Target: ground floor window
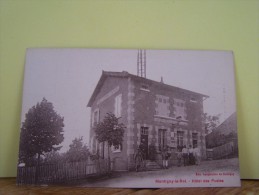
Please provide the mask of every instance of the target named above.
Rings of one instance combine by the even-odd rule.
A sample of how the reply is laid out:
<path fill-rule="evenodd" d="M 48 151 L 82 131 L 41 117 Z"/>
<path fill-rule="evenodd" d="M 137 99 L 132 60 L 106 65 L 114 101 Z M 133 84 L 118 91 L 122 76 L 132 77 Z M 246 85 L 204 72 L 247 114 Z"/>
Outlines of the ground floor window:
<path fill-rule="evenodd" d="M 182 148 L 184 145 L 184 141 L 183 140 L 184 136 L 184 132 L 182 131 L 177 131 L 177 148 Z"/>
<path fill-rule="evenodd" d="M 120 144 L 116 146 L 112 146 L 112 152 L 114 153 L 123 151 L 122 150 L 122 144 Z"/>
<path fill-rule="evenodd" d="M 192 140 L 193 144 L 192 142 L 193 148 L 196 148 L 198 145 L 198 134 L 196 133 L 192 133 Z"/>
<path fill-rule="evenodd" d="M 99 150 L 100 152 L 99 153 L 100 157 L 104 159 L 105 147 L 105 142 L 100 142 L 102 143 L 98 143 L 100 144 L 99 147 L 100 147 Z"/>
<path fill-rule="evenodd" d="M 158 136 L 159 150 L 162 151 L 164 147 L 165 149 L 166 146 L 166 129 L 159 129 Z"/>

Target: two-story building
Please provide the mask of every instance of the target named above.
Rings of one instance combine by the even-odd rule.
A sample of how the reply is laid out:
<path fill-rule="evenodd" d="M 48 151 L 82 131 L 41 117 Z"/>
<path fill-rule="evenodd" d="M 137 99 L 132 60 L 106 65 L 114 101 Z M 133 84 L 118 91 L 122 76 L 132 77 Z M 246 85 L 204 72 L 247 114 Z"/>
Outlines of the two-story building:
<path fill-rule="evenodd" d="M 204 125 L 202 121 L 203 107 L 203 100 L 209 96 L 180 88 L 168 85 L 162 82 L 158 82 L 131 74 L 125 71 L 121 72 L 109 72 L 103 71 L 100 79 L 87 105 L 89 107 L 91 107 L 91 116 L 90 139 L 89 145 L 91 152 L 95 153 L 98 151 L 101 157 L 106 157 L 107 153 L 107 145 L 99 142 L 95 138 L 94 125 L 103 119 L 108 112 L 114 113 L 116 117 L 121 118 L 118 120 L 126 126 L 123 142 L 120 147 L 114 148 L 112 146 L 111 157 L 114 162 L 114 169 L 119 170 L 130 170 L 134 165 L 133 156 L 140 144 L 144 147 L 145 158 L 149 160 L 149 145 L 155 145 L 158 155 L 163 148 L 167 146 L 173 151 L 184 146 L 199 146 L 204 158 L 206 154 Z"/>

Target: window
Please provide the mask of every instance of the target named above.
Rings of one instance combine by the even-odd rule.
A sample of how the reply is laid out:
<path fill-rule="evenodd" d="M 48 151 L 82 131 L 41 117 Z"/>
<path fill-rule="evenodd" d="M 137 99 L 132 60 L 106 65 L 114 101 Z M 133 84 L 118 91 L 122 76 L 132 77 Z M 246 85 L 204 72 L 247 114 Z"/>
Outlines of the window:
<path fill-rule="evenodd" d="M 162 150 L 166 145 L 166 129 L 159 129 L 158 136 L 159 146 L 159 150 L 162 151 Z"/>
<path fill-rule="evenodd" d="M 150 92 L 149 87 L 148 85 L 144 84 L 142 84 L 140 89 L 144 91 Z"/>
<path fill-rule="evenodd" d="M 92 126 L 95 126 L 99 121 L 100 115 L 100 111 L 101 110 L 97 109 L 93 112 L 92 117 Z"/>
<path fill-rule="evenodd" d="M 184 145 L 183 139 L 184 135 L 184 132 L 182 131 L 177 131 L 177 147 L 180 148 L 178 147 L 183 147 Z"/>
<path fill-rule="evenodd" d="M 195 98 L 191 98 L 190 101 L 190 102 L 195 103 L 197 103 L 197 100 Z"/>
<path fill-rule="evenodd" d="M 99 153 L 99 149 L 98 146 L 99 144 L 97 140 L 95 138 L 95 149 L 96 153 Z"/>
<path fill-rule="evenodd" d="M 161 95 L 156 95 L 156 105 L 155 112 L 156 110 L 156 115 L 164 116 L 168 117 L 170 113 L 170 108 L 169 97 Z"/>
<path fill-rule="evenodd" d="M 148 135 L 148 127 L 141 127 L 141 135 Z"/>
<path fill-rule="evenodd" d="M 105 154 L 104 156 L 105 150 L 105 142 L 101 142 L 100 144 L 99 142 L 99 156 L 104 159 L 104 158 Z"/>
<path fill-rule="evenodd" d="M 121 150 L 122 146 L 121 144 L 113 147 L 115 148 L 113 149 L 117 150 Z"/>
<path fill-rule="evenodd" d="M 172 129 L 170 135 L 171 141 L 171 145 L 174 145 L 175 143 L 175 134 L 173 130 Z"/>
<path fill-rule="evenodd" d="M 90 140 L 89 147 L 90 145 L 90 150 L 93 151 L 94 145 L 94 137 L 92 136 Z"/>
<path fill-rule="evenodd" d="M 112 145 L 111 149 L 113 153 L 121 152 L 122 150 L 122 144 L 118 144 L 120 145 L 114 146 Z"/>
<path fill-rule="evenodd" d="M 121 117 L 121 110 L 122 98 L 122 94 L 120 94 L 116 96 L 115 99 L 115 112 L 114 113 L 117 118 L 120 117 Z"/>
<path fill-rule="evenodd" d="M 99 115 L 98 110 L 94 112 L 94 123 L 98 123 L 99 119 Z"/>
<path fill-rule="evenodd" d="M 193 144 L 193 148 L 196 148 L 198 144 L 198 134 L 196 133 L 192 133 L 192 138 L 193 142 L 192 146 Z"/>
<path fill-rule="evenodd" d="M 174 107 L 174 115 L 178 117 L 179 116 L 180 118 L 180 115 L 182 119 L 186 119 L 186 112 L 185 101 L 181 99 L 174 99 L 174 104 L 175 102 Z"/>

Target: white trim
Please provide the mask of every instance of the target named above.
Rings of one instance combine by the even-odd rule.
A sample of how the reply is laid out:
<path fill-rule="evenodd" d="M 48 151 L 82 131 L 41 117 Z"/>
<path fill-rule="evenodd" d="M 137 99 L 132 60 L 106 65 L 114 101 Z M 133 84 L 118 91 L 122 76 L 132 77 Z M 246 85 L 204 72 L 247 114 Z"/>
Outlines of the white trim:
<path fill-rule="evenodd" d="M 191 97 L 190 102 L 195 103 L 199 102 L 194 98 L 192 98 Z"/>
<path fill-rule="evenodd" d="M 140 90 L 148 92 L 150 92 L 150 90 L 148 89 L 140 88 Z"/>
<path fill-rule="evenodd" d="M 158 115 L 154 115 L 154 117 L 162 118 L 167 119 L 174 120 L 175 121 L 179 121 L 175 118 L 166 116 Z M 181 122 L 188 122 L 188 120 L 181 119 L 180 123 Z"/>

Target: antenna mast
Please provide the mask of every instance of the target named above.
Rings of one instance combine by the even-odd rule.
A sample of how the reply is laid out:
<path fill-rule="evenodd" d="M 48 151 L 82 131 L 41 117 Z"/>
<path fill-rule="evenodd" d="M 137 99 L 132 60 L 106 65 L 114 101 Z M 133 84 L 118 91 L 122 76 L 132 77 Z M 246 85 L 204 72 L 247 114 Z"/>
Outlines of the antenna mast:
<path fill-rule="evenodd" d="M 137 62 L 137 75 L 141 77 L 146 78 L 146 50 L 139 49 L 138 51 Z"/>

